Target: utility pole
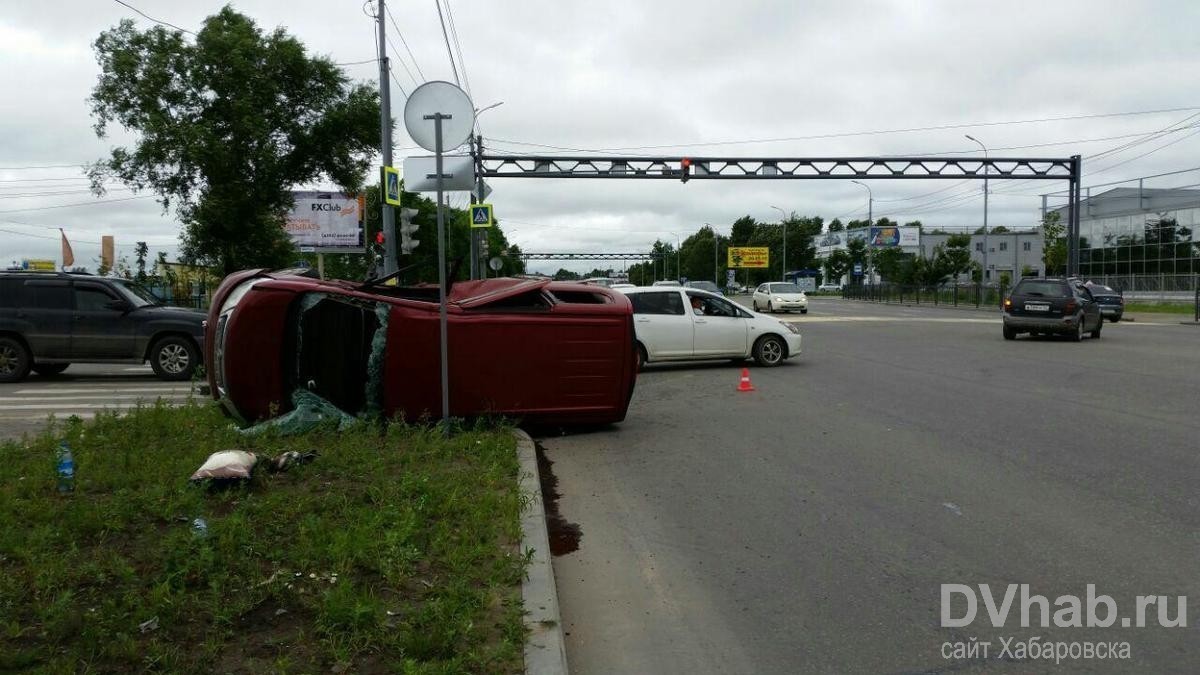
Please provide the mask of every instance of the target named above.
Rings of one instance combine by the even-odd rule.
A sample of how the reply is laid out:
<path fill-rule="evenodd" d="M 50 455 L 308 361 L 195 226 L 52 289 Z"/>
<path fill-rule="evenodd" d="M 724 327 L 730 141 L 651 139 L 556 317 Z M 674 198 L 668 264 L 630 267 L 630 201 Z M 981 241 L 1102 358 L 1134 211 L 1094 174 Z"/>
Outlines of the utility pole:
<path fill-rule="evenodd" d="M 480 278 L 479 269 L 479 251 L 477 230 L 473 225 L 472 211 L 468 208 L 469 260 L 469 279 L 475 280 Z M 472 134 L 469 140 L 472 153 L 476 158 L 477 189 L 482 195 L 482 173 L 479 168 L 480 158 L 482 154 L 482 137 Z M 470 195 L 470 204 L 474 206 L 477 202 L 473 191 Z"/>
<path fill-rule="evenodd" d="M 866 239 L 868 259 L 868 279 L 872 285 L 874 281 L 873 262 L 873 243 L 871 239 L 871 229 L 873 222 L 873 192 L 867 184 L 856 180 L 850 181 L 864 187 L 868 190 L 869 199 L 868 204 L 868 230 Z"/>
<path fill-rule="evenodd" d="M 988 199 L 989 191 L 988 180 L 990 164 L 985 163 L 984 168 L 984 199 L 983 232 L 984 239 L 983 246 L 983 258 L 984 280 L 985 284 L 989 279 L 990 273 L 988 266 L 988 254 L 989 250 L 988 231 Z M 988 156 L 988 151 L 986 146 L 979 140 L 968 134 L 966 138 L 978 144 L 984 151 L 986 160 Z"/>
<path fill-rule="evenodd" d="M 378 51 L 382 164 L 392 167 L 392 148 L 390 102 L 390 66 L 386 50 L 387 46 L 385 34 L 385 0 L 378 0 L 377 18 L 378 30 Z M 381 229 L 384 233 L 385 244 L 384 267 L 384 275 L 391 275 L 398 270 L 396 235 L 393 208 L 384 197 L 381 201 Z M 381 180 L 381 188 L 386 189 Z M 380 196 L 387 195 L 384 190 Z"/>
<path fill-rule="evenodd" d="M 787 218 L 783 210 L 776 206 L 771 206 L 769 207 L 779 211 L 781 215 L 781 226 L 783 231 L 782 238 L 782 273 L 781 280 L 786 282 L 787 264 L 787 258 L 786 254 L 787 250 Z"/>

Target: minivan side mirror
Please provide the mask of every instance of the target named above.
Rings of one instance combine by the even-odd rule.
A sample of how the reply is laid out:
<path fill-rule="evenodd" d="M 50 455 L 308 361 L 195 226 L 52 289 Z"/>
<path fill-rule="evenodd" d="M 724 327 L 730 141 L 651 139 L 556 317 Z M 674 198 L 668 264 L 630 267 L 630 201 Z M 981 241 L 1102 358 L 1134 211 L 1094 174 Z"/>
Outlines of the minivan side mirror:
<path fill-rule="evenodd" d="M 116 300 L 111 300 L 105 304 L 105 308 L 122 312 L 127 312 L 132 308 L 128 301 L 120 299 Z"/>

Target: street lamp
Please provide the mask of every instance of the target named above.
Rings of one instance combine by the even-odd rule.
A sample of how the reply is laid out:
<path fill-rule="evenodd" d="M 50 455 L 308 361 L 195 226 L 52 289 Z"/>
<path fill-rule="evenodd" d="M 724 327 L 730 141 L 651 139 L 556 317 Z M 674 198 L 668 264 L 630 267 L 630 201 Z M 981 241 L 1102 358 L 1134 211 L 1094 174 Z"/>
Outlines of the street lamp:
<path fill-rule="evenodd" d="M 673 236 L 677 239 L 677 263 L 676 276 L 677 280 L 681 278 L 681 243 L 679 234 L 672 232 Z"/>
<path fill-rule="evenodd" d="M 990 274 L 988 267 L 988 195 L 989 191 L 988 186 L 988 180 L 990 165 L 985 162 L 984 169 L 984 206 L 983 229 L 984 230 L 983 255 L 984 281 L 987 281 Z M 984 152 L 986 161 L 988 154 L 987 147 L 980 141 L 969 134 L 965 134 L 966 138 L 980 145 Z"/>
<path fill-rule="evenodd" d="M 769 207 L 779 211 L 781 215 L 781 226 L 783 230 L 782 263 L 782 280 L 786 281 L 787 264 L 786 259 L 786 253 L 787 249 L 786 245 L 787 235 L 787 220 L 785 212 L 780 208 L 776 206 L 771 206 Z"/>
<path fill-rule="evenodd" d="M 486 236 L 486 230 L 469 228 L 469 237 L 470 259 L 469 273 L 471 279 L 487 278 L 487 266 L 481 264 L 481 253 L 482 247 L 480 243 L 481 238 Z M 475 122 L 478 129 L 478 119 L 481 114 L 487 111 L 503 105 L 504 101 L 499 101 L 474 111 Z M 475 190 L 479 196 L 478 202 L 482 202 L 484 186 L 482 176 L 478 176 Z M 482 142 L 481 133 L 474 138 L 475 147 L 482 153 Z M 471 200 L 472 205 L 477 202 L 473 194 Z"/>
<path fill-rule="evenodd" d="M 719 239 L 715 229 L 711 224 L 706 222 L 705 225 L 710 228 L 713 234 L 714 248 L 714 284 L 720 286 L 719 279 L 719 265 L 718 261 Z"/>
<path fill-rule="evenodd" d="M 871 240 L 871 227 L 873 223 L 873 193 L 869 185 L 853 179 L 852 183 L 858 184 L 867 189 L 869 197 L 868 206 L 868 229 L 866 241 L 867 245 L 868 261 L 868 278 L 873 283 L 873 243 Z"/>

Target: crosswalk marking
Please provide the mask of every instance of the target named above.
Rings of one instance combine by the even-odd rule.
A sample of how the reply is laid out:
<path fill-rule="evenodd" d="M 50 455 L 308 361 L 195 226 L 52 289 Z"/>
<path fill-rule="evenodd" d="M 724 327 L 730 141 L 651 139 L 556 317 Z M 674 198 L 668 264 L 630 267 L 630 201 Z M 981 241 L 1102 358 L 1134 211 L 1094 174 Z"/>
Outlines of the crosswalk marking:
<path fill-rule="evenodd" d="M 42 394 L 64 395 L 87 394 L 105 394 L 140 393 L 169 395 L 174 394 L 185 394 L 190 392 L 191 388 L 175 387 L 171 388 L 155 387 L 124 387 L 120 388 L 102 387 L 90 387 L 86 388 L 77 388 L 65 389 L 57 388 L 23 389 L 13 392 L 18 395 L 29 394 L 37 395 Z"/>
<path fill-rule="evenodd" d="M 187 391 L 177 393 L 166 393 L 154 395 L 144 394 L 124 395 L 114 394 L 92 395 L 74 395 L 69 397 L 55 396 L 34 396 L 0 397 L 0 409 L 4 408 L 8 400 L 22 403 L 28 403 L 42 401 L 62 401 L 66 400 L 79 401 L 97 400 L 104 401 L 108 400 L 147 401 L 153 401 L 159 398 L 166 400 L 175 400 L 182 401 L 192 397 Z"/>
<path fill-rule="evenodd" d="M 134 406 L 131 405 L 114 405 L 110 403 L 77 403 L 65 401 L 58 403 L 16 404 L 17 405 L 0 404 L 0 412 L 8 410 L 46 410 L 75 409 L 126 409 Z M 178 400 L 171 400 L 163 399 L 169 402 L 181 403 L 186 401 L 186 399 Z"/>

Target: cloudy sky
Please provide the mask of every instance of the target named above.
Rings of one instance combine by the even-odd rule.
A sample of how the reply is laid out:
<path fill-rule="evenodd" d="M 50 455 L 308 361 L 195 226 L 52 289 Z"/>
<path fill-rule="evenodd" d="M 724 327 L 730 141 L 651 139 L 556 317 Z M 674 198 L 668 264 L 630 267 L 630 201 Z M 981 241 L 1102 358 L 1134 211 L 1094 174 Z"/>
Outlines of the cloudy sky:
<path fill-rule="evenodd" d="M 1200 61 L 1194 30 L 1200 23 L 1200 4 L 1193 1 L 966 2 L 932 1 L 623 2 L 442 0 L 452 12 L 463 56 L 461 64 L 477 107 L 505 102 L 479 119 L 487 142 L 495 152 L 557 152 L 541 146 L 587 149 L 626 148 L 630 154 L 753 156 L 839 156 L 980 152 L 963 134 L 970 133 L 992 148 L 993 156 L 1084 156 L 1085 186 L 1200 166 L 1200 98 L 1194 87 Z M 0 266 L 25 257 L 58 257 L 57 227 L 66 228 L 80 262 L 92 266 L 102 234 L 115 234 L 120 253 L 130 255 L 138 239 L 173 256 L 180 224 L 149 197 L 115 186 L 103 200 L 89 195 L 79 167 L 130 139 L 119 131 L 97 140 L 86 101 L 98 73 L 90 45 L 100 32 L 128 16 L 147 28 L 151 22 L 113 0 L 65 0 L 52 6 L 10 0 L 0 10 L 0 200 Z M 529 251 L 640 251 L 657 238 L 672 241 L 709 222 L 723 232 L 740 215 L 778 219 L 772 205 L 807 216 L 865 218 L 866 189 L 844 181 L 600 181 L 495 180 L 492 200 L 510 238 Z M 373 58 L 375 25 L 359 0 L 247 0 L 233 4 L 267 28 L 284 26 L 317 52 L 347 63 Z M 978 225 L 982 218 L 982 193 L 977 183 L 876 180 L 874 215 L 938 225 Z M 415 65 L 389 22 L 396 80 L 408 92 L 421 80 L 454 79 L 434 0 L 391 0 L 388 5 L 415 59 Z M 1029 226 L 1039 218 L 1040 194 L 1059 185 L 993 181 L 990 217 L 992 225 Z M 222 5 L 207 1 L 127 0 L 147 15 L 192 30 Z M 1199 171 L 1156 179 L 1160 187 L 1200 184 Z M 345 66 L 352 78 L 374 81 L 378 68 L 369 63 Z M 419 154 L 401 126 L 395 139 L 399 156 Z M 399 116 L 406 95 L 393 83 L 394 115 Z"/>

